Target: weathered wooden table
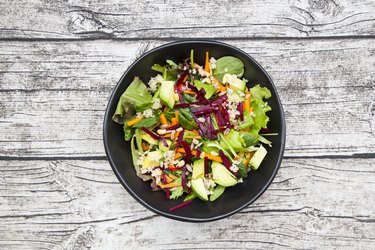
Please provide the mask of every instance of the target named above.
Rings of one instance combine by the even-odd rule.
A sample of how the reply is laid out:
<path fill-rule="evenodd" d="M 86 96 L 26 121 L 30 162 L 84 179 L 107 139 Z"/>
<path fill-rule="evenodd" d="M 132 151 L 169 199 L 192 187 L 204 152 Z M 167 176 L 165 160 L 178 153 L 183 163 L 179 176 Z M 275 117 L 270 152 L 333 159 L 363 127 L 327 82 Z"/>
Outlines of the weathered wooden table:
<path fill-rule="evenodd" d="M 357 1 L 314 0 L 288 1 L 206 1 L 134 1 L 66 1 L 26 0 L 14 1 L 0 0 L 0 249 L 110 249 L 149 248 L 198 249 L 219 248 L 226 249 L 249 248 L 265 249 L 274 248 L 352 248 L 375 249 L 375 2 L 371 0 Z M 242 48 L 263 65 L 273 78 L 284 105 L 287 123 L 287 141 L 285 155 L 280 171 L 268 191 L 250 207 L 224 220 L 201 224 L 192 224 L 175 221 L 153 214 L 135 201 L 119 183 L 106 160 L 102 140 L 102 122 L 108 98 L 117 81 L 125 70 L 138 56 L 154 47 L 176 39 L 197 37 L 217 39 Z"/>

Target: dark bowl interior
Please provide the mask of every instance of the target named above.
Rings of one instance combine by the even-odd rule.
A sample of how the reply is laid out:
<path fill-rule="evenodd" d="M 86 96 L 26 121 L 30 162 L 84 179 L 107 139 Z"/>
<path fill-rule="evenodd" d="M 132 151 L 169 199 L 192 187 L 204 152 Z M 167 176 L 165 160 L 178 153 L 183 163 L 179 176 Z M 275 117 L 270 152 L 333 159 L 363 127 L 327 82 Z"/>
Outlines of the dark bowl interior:
<path fill-rule="evenodd" d="M 108 159 L 116 175 L 121 183 L 134 198 L 150 210 L 167 217 L 179 220 L 197 222 L 217 220 L 228 216 L 244 208 L 256 200 L 269 186 L 276 174 L 281 162 L 285 143 L 285 121 L 281 103 L 271 79 L 262 67 L 252 58 L 244 52 L 232 46 L 220 42 L 203 40 L 187 40 L 167 44 L 147 52 L 134 62 L 123 75 L 113 92 L 106 110 L 104 125 L 104 144 Z M 180 62 L 189 57 L 191 48 L 195 50 L 195 61 L 202 65 L 204 61 L 205 51 L 209 51 L 210 55 L 216 58 L 228 55 L 236 56 L 244 62 L 245 72 L 244 77 L 249 80 L 248 85 L 259 84 L 270 89 L 272 96 L 268 101 L 273 110 L 268 113 L 270 121 L 268 126 L 271 132 L 278 133 L 278 136 L 271 136 L 272 148 L 267 148 L 268 154 L 258 171 L 251 173 L 243 183 L 227 189 L 221 197 L 214 202 L 206 202 L 196 199 L 188 206 L 169 213 L 169 208 L 182 203 L 182 199 L 171 201 L 166 199 L 163 191 L 152 192 L 149 182 L 144 182 L 136 176 L 132 161 L 129 142 L 124 141 L 122 127 L 111 120 L 119 98 L 131 82 L 135 76 L 139 76 L 145 83 L 157 73 L 150 69 L 154 63 L 164 64 L 166 59 L 170 59 L 176 62 Z"/>

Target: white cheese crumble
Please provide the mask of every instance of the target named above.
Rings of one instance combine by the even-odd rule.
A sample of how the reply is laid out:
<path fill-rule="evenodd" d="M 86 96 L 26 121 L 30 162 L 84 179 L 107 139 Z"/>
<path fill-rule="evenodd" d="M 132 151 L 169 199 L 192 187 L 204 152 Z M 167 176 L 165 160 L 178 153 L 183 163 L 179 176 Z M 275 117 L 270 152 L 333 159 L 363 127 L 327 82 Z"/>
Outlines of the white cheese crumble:
<path fill-rule="evenodd" d="M 146 109 L 148 110 L 143 111 L 143 113 L 142 113 L 145 118 L 149 118 L 149 117 L 153 116 L 153 113 L 151 109 Z"/>
<path fill-rule="evenodd" d="M 151 78 L 149 82 L 148 81 L 149 88 L 148 88 L 151 92 L 155 92 L 157 89 L 159 85 L 163 80 L 163 77 L 159 74 L 156 76 Z"/>
<path fill-rule="evenodd" d="M 157 168 L 155 170 L 154 168 L 151 172 L 151 176 L 154 177 L 155 177 L 156 183 L 159 183 L 161 179 L 161 175 L 162 173 L 161 169 Z"/>
<path fill-rule="evenodd" d="M 190 164 L 188 164 L 187 163 L 186 168 L 189 172 L 193 172 L 193 170 Z"/>
<path fill-rule="evenodd" d="M 215 58 L 211 57 L 209 63 L 210 61 L 210 65 L 211 69 L 215 69 L 216 67 L 216 62 Z"/>
<path fill-rule="evenodd" d="M 201 117 L 197 118 L 198 121 L 204 123 L 206 121 L 204 117 Z"/>
<path fill-rule="evenodd" d="M 160 109 L 162 107 L 161 100 L 158 98 L 156 98 L 153 103 L 151 108 L 155 110 L 158 109 Z"/>
<path fill-rule="evenodd" d="M 239 178 L 237 182 L 239 183 L 243 183 L 243 179 L 241 178 Z"/>
<path fill-rule="evenodd" d="M 232 165 L 230 168 L 231 171 L 236 172 L 237 172 L 239 168 L 235 165 Z"/>

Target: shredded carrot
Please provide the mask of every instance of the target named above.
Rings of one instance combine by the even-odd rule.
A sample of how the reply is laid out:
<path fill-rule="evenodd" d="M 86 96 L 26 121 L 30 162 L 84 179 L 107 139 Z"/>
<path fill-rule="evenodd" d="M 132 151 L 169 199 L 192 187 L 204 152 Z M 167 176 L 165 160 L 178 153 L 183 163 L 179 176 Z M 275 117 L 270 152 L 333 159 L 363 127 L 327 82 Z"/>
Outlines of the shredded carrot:
<path fill-rule="evenodd" d="M 220 156 L 215 156 L 211 154 L 205 153 L 205 157 L 206 157 L 210 160 L 212 160 L 218 162 L 222 162 L 222 160 Z M 184 148 L 178 148 L 177 150 L 178 152 L 185 153 L 185 152 Z M 192 150 L 192 153 L 195 157 L 197 153 L 197 151 L 196 150 Z"/>
<path fill-rule="evenodd" d="M 149 149 L 149 145 L 145 144 L 147 143 L 142 142 L 142 146 L 143 150 L 148 150 Z"/>
<path fill-rule="evenodd" d="M 175 116 L 177 124 L 179 123 L 179 115 L 178 111 L 175 111 Z"/>
<path fill-rule="evenodd" d="M 188 136 L 184 136 L 184 138 L 192 139 L 196 138 L 194 139 L 201 139 L 201 136 L 197 135 L 192 136 L 186 135 Z"/>
<path fill-rule="evenodd" d="M 168 134 L 164 134 L 163 137 L 166 138 L 170 138 L 171 137 L 171 133 L 166 133 Z"/>
<path fill-rule="evenodd" d="M 189 90 L 185 90 L 184 93 L 192 95 L 197 95 L 197 92 Z"/>
<path fill-rule="evenodd" d="M 160 116 L 160 120 L 162 124 L 167 125 L 168 125 L 168 122 L 166 117 L 163 112 Z"/>
<path fill-rule="evenodd" d="M 163 114 L 164 113 L 168 111 L 168 106 L 165 106 L 163 110 Z"/>
<path fill-rule="evenodd" d="M 166 179 L 167 183 L 170 183 L 174 180 L 172 178 L 167 175 L 164 175 Z"/>
<path fill-rule="evenodd" d="M 209 61 L 209 53 L 207 50 L 206 55 L 205 66 L 204 70 L 208 72 L 212 73 L 211 70 L 210 64 Z"/>
<path fill-rule="evenodd" d="M 127 122 L 127 124 L 129 127 L 137 123 L 143 119 L 145 117 L 142 116 L 131 120 Z"/>
<path fill-rule="evenodd" d="M 180 152 L 177 152 L 174 157 L 175 160 L 183 156 Z"/>
<path fill-rule="evenodd" d="M 170 173 L 170 174 L 167 175 L 172 179 L 175 180 L 179 179 L 178 178 L 178 177 Z"/>
<path fill-rule="evenodd" d="M 243 103 L 243 107 L 244 111 L 246 111 L 251 112 L 252 110 L 250 106 L 250 94 L 247 90 L 246 95 L 246 97 L 244 102 Z"/>
<path fill-rule="evenodd" d="M 166 189 L 164 188 L 169 188 L 178 187 L 182 185 L 177 183 L 172 183 L 164 184 L 160 183 L 158 184 L 161 188 Z"/>
<path fill-rule="evenodd" d="M 187 74 L 183 80 L 183 82 L 186 82 L 188 78 L 188 76 Z"/>
<path fill-rule="evenodd" d="M 177 125 L 177 119 L 176 118 L 172 118 L 171 120 L 171 124 L 172 126 Z"/>

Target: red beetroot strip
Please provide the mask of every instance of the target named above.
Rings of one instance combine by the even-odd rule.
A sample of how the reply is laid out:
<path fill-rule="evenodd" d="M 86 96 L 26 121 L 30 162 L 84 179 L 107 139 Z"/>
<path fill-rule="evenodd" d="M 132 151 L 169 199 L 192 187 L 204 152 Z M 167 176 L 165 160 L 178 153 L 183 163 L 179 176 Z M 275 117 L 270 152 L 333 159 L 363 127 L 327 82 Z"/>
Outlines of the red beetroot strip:
<path fill-rule="evenodd" d="M 167 199 L 170 199 L 170 192 L 169 188 L 166 188 L 165 191 Z M 167 184 L 167 179 L 164 173 L 162 175 L 164 185 L 165 184 Z"/>
<path fill-rule="evenodd" d="M 173 211 L 184 207 L 192 203 L 192 200 L 188 200 L 190 201 L 187 201 L 183 203 L 169 209 L 169 211 Z"/>
<path fill-rule="evenodd" d="M 152 132 L 148 129 L 144 127 L 141 128 L 141 129 L 148 134 L 154 139 L 157 140 L 161 140 L 163 142 L 164 146 L 168 147 L 169 146 L 165 139 L 163 137 Z"/>

